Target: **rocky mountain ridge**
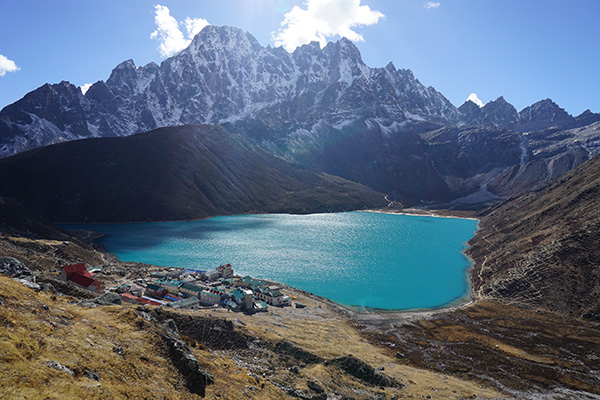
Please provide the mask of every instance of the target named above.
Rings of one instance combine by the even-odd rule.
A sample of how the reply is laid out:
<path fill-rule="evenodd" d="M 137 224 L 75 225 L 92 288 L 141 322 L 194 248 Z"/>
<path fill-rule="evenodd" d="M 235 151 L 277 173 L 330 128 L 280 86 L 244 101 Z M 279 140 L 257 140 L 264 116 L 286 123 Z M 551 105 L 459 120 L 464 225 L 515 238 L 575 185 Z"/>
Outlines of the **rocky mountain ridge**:
<path fill-rule="evenodd" d="M 420 83 L 409 69 L 397 69 L 391 62 L 385 68 L 370 68 L 363 62 L 359 50 L 345 38 L 321 49 L 316 42 L 298 47 L 292 54 L 280 48 L 262 47 L 252 35 L 232 27 L 208 26 L 197 35 L 188 47 L 159 65 L 151 63 L 139 68 L 130 59 L 118 65 L 107 80 L 96 82 L 85 94 L 68 82 L 43 86 L 0 111 L 0 156 L 6 156 L 39 146 L 82 138 L 125 136 L 159 127 L 199 123 L 220 125 L 279 157 L 301 164 L 315 171 L 337 175 L 370 187 L 405 205 L 441 204 L 452 207 L 477 208 L 522 193 L 525 188 L 539 187 L 599 152 L 598 144 L 600 115 L 587 111 L 574 118 L 548 98 L 518 112 L 502 96 L 480 108 L 469 100 L 458 109 L 436 90 Z M 489 153 L 488 145 L 497 150 L 492 161 L 478 155 Z"/>
<path fill-rule="evenodd" d="M 274 106 L 289 118 L 298 118 L 309 130 L 319 122 L 324 122 L 333 127 L 340 127 L 362 117 L 374 115 L 375 108 L 397 123 L 409 120 L 447 121 L 459 117 L 455 107 L 433 88 L 424 86 L 407 70 L 396 70 L 391 63 L 385 68 L 369 68 L 364 63 L 357 48 L 346 38 L 320 49 L 316 42 L 299 47 L 293 54 L 280 48 L 262 47 L 251 35 L 236 28 L 208 26 L 199 33 L 187 48 L 159 65 L 153 63 L 137 68 L 131 59 L 121 63 L 114 69 L 106 82 L 98 81 L 83 95 L 78 88 L 68 82 L 43 86 L 2 111 L 0 135 L 3 139 L 2 155 L 7 155 L 49 143 L 76 138 L 107 136 L 124 136 L 160 127 L 197 123 L 221 124 L 259 115 L 261 111 L 270 113 Z M 285 105 L 308 103 L 312 106 L 300 115 Z M 307 115 L 325 112 L 325 117 L 307 121 Z M 362 106 L 356 102 L 358 94 L 365 95 Z"/>

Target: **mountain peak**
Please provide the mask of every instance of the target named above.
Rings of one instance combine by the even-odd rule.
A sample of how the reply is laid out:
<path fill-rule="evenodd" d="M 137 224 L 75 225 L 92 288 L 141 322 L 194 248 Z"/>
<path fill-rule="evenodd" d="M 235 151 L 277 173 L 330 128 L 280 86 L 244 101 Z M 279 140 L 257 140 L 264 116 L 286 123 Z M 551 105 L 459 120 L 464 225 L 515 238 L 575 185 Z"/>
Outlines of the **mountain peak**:
<path fill-rule="evenodd" d="M 358 60 L 362 63 L 362 57 L 359 50 L 353 42 L 343 36 L 341 39 L 335 42 L 329 42 L 323 49 L 323 53 L 338 52 L 341 54 L 345 55 L 353 59 Z"/>
<path fill-rule="evenodd" d="M 299 129 L 327 134 L 366 120 L 382 121 L 386 128 L 392 124 L 395 131 L 410 129 L 408 125 L 415 122 L 454 123 L 458 116 L 457 109 L 443 96 L 432 88 L 423 86 L 408 69 L 397 70 L 391 62 L 387 66 L 387 72 L 382 74 L 380 68 L 370 68 L 363 61 L 359 50 L 353 42 L 345 38 L 327 44 L 322 50 L 316 41 L 299 47 L 291 54 L 281 47 L 276 48 L 262 47 L 253 36 L 236 27 L 208 25 L 193 38 L 189 46 L 158 65 L 151 63 L 138 68 L 132 60 L 126 60 L 115 67 L 106 81 L 95 83 L 80 101 L 83 112 L 77 115 L 80 126 L 88 126 L 92 136 L 126 136 L 160 127 L 197 123 L 221 124 L 230 123 L 243 125 L 247 121 L 266 121 L 256 136 L 277 141 L 269 144 L 276 147 L 293 140 Z M 0 138 L 9 137 L 0 147 L 2 155 L 13 154 L 16 144 L 23 142 L 18 151 L 29 147 L 28 139 L 37 128 L 34 120 L 21 121 L 16 114 L 41 116 L 39 104 L 24 103 L 7 118 L 8 124 L 0 125 Z M 70 140 L 62 128 L 44 117 L 43 123 L 49 133 L 30 147 L 35 147 L 56 141 Z M 46 107 L 58 115 L 57 120 L 68 111 L 60 100 L 54 100 Z"/>
<path fill-rule="evenodd" d="M 466 101 L 470 101 L 477 105 L 480 108 L 484 106 L 483 102 L 479 99 L 476 93 L 471 93 L 468 97 Z"/>
<path fill-rule="evenodd" d="M 545 129 L 551 127 L 556 127 L 560 129 L 566 129 L 574 127 L 576 124 L 576 120 L 572 116 L 550 99 L 546 98 L 535 103 L 525 108 L 519 113 L 520 119 L 519 124 L 522 131 L 533 131 Z"/>
<path fill-rule="evenodd" d="M 582 113 L 576 117 L 574 118 L 577 122 L 577 127 L 585 126 L 600 121 L 600 113 L 593 113 L 589 108 Z"/>
<path fill-rule="evenodd" d="M 136 67 L 134 61 L 131 59 L 129 59 L 122 62 L 115 67 L 114 70 L 127 69 L 135 69 Z"/>
<path fill-rule="evenodd" d="M 294 50 L 292 54 L 294 55 L 309 54 L 314 54 L 321 53 L 321 49 L 320 45 L 318 41 L 311 41 L 310 43 L 299 46 Z M 282 45 L 276 49 L 283 49 Z"/>
<path fill-rule="evenodd" d="M 131 87 L 137 75 L 136 71 L 136 67 L 133 60 L 129 59 L 121 63 L 114 68 L 109 78 L 106 82 L 107 86 L 118 87 L 123 88 L 124 86 Z"/>
<path fill-rule="evenodd" d="M 462 114 L 461 121 L 463 124 L 477 126 L 491 126 L 507 128 L 512 128 L 517 124 L 519 117 L 516 109 L 501 96 L 494 100 L 487 103 L 482 107 L 474 102 L 471 95 L 458 110 Z"/>
<path fill-rule="evenodd" d="M 249 33 L 242 30 L 236 27 L 230 26 L 207 25 L 194 37 L 188 48 L 198 51 L 206 50 L 208 48 L 222 47 L 230 51 L 234 49 L 238 46 L 246 47 L 247 46 L 255 50 L 262 48 L 262 47 L 256 38 Z"/>

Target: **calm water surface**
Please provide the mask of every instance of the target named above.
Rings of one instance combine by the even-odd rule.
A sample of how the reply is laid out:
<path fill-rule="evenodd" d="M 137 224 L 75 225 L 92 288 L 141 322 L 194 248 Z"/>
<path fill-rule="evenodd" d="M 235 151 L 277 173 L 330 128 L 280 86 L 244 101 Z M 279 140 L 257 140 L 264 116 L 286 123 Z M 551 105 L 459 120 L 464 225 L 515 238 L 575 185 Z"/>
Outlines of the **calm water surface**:
<path fill-rule="evenodd" d="M 330 299 L 341 304 L 386 309 L 436 308 L 468 296 L 467 270 L 471 264 L 462 253 L 468 240 L 473 236 L 477 222 L 472 220 L 382 214 L 363 212 L 333 214 L 293 215 L 284 214 L 227 216 L 198 221 L 125 224 L 91 224 L 63 225 L 69 229 L 89 229 L 108 234 L 98 241 L 121 260 L 206 270 L 229 262 L 237 274 L 278 281 Z"/>

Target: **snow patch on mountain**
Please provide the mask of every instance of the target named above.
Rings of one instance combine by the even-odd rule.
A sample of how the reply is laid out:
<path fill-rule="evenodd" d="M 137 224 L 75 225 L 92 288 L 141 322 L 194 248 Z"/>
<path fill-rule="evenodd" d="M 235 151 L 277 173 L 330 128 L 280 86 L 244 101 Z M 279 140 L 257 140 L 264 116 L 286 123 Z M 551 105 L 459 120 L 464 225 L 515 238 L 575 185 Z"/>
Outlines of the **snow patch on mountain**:
<path fill-rule="evenodd" d="M 291 54 L 281 48 L 262 47 L 254 37 L 236 28 L 208 25 L 192 40 L 189 46 L 160 64 L 151 63 L 137 68 L 132 60 L 127 60 L 116 66 L 106 82 L 97 82 L 84 91 L 64 81 L 59 88 L 48 84 L 53 94 L 40 102 L 23 99 L 3 110 L 0 115 L 0 145 L 6 149 L 0 155 L 4 156 L 58 141 L 85 137 L 124 136 L 160 127 L 196 123 L 219 124 L 242 124 L 248 120 L 260 119 L 273 129 L 280 129 L 280 135 L 292 135 L 299 125 L 309 130 L 339 130 L 369 118 L 384 117 L 393 122 L 402 123 L 408 120 L 450 123 L 457 121 L 459 114 L 454 106 L 433 88 L 422 85 L 409 70 L 396 70 L 392 63 L 384 68 L 371 68 L 363 63 L 359 50 L 346 38 L 321 48 L 317 43 L 302 45 Z M 36 117 L 22 118 L 30 113 Z"/>
<path fill-rule="evenodd" d="M 471 101 L 479 107 L 481 108 L 484 107 L 484 103 L 479 99 L 476 93 L 471 93 L 468 97 L 466 101 Z"/>

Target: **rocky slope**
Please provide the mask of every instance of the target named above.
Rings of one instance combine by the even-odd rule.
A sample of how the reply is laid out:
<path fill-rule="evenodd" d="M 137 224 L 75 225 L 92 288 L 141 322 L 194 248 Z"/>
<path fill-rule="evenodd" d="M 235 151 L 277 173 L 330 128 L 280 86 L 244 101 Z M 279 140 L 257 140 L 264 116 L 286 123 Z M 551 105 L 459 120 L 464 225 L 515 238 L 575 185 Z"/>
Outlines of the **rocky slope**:
<path fill-rule="evenodd" d="M 600 194 L 600 156 L 591 160 L 568 172 L 547 187 L 499 205 L 487 212 L 480 222 L 480 229 L 470 243 L 469 254 L 475 262 L 471 275 L 475 298 L 491 298 L 519 304 L 527 304 L 567 315 L 600 321 L 600 211 L 597 206 L 597 200 Z"/>
<path fill-rule="evenodd" d="M 0 194 L 13 198 L 40 215 L 55 221 L 133 221 L 194 219 L 218 215 L 260 212 L 286 212 L 297 213 L 342 211 L 386 206 L 383 196 L 365 187 L 334 176 L 319 174 L 277 158 L 262 150 L 253 148 L 244 140 L 219 128 L 200 125 L 190 125 L 181 127 L 165 128 L 129 137 L 80 140 L 43 148 L 0 160 Z"/>
<path fill-rule="evenodd" d="M 307 307 L 301 309 L 272 307 L 268 313 L 245 315 L 212 308 L 187 311 L 172 311 L 104 303 L 66 285 L 58 286 L 52 266 L 66 263 L 64 249 L 70 249 L 77 241 L 63 232 L 62 241 L 38 239 L 29 229 L 19 230 L 20 224 L 11 224 L 11 237 L 3 231 L 0 237 L 0 255 L 7 250 L 33 269 L 38 282 L 43 282 L 46 290 L 37 292 L 0 274 L 3 289 L 0 295 L 0 361 L 0 398 L 21 397 L 79 399 L 166 397 L 176 399 L 197 399 L 203 392 L 207 399 L 235 398 L 254 399 L 316 399 L 332 398 L 364 400 L 383 398 L 482 398 L 593 399 L 600 395 L 597 360 L 600 337 L 597 323 L 541 311 L 526 304 L 508 305 L 502 302 L 478 300 L 465 308 L 418 313 L 356 313 L 306 293 L 288 288 L 284 290 Z M 108 255 L 86 250 L 90 258 L 79 260 L 104 269 L 100 277 L 112 287 L 126 277 L 130 280 L 147 277 L 159 267 L 118 262 Z M 182 359 L 196 371 L 197 380 L 183 364 Z M 55 230 L 39 226 L 38 232 Z M 48 282 L 53 284 L 58 293 L 54 293 Z"/>

